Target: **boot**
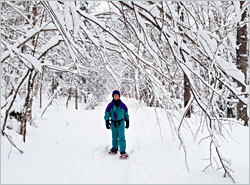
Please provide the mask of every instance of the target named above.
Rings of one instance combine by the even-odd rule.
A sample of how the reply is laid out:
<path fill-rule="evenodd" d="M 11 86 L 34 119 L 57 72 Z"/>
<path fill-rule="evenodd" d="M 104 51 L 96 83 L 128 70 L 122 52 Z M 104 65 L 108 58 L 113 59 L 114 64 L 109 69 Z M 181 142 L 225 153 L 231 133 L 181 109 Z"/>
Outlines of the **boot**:
<path fill-rule="evenodd" d="M 107 153 L 115 155 L 116 154 L 117 154 L 118 149 L 113 149 L 113 148 Z"/>
<path fill-rule="evenodd" d="M 123 159 L 127 159 L 128 158 L 128 154 L 125 152 L 121 152 L 120 154 L 120 158 Z"/>

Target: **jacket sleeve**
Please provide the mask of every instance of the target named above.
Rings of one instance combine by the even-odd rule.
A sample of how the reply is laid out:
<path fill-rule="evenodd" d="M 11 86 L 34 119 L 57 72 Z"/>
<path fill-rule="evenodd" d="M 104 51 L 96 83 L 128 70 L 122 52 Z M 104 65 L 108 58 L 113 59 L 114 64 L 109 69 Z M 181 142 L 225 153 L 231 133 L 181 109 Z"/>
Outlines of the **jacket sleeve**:
<path fill-rule="evenodd" d="M 109 120 L 110 116 L 110 112 L 105 111 L 104 121 L 105 119 L 105 121 Z"/>
<path fill-rule="evenodd" d="M 129 118 L 128 109 L 126 105 L 125 104 L 126 109 L 125 107 L 125 115 L 124 116 L 125 120 L 129 120 Z"/>
<path fill-rule="evenodd" d="M 110 110 L 110 105 L 108 105 L 105 111 L 104 119 L 105 121 L 109 120 L 110 116 L 111 118 L 110 112 L 111 108 Z"/>

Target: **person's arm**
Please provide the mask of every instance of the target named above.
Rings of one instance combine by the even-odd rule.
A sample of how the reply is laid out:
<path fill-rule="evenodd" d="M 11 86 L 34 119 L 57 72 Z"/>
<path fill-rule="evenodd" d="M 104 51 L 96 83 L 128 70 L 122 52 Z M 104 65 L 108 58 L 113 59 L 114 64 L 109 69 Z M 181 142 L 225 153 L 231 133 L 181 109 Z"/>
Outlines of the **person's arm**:
<path fill-rule="evenodd" d="M 111 108 L 111 104 L 108 104 L 108 105 L 105 111 L 104 119 L 105 121 L 109 120 L 109 119 L 111 116 L 110 112 L 112 107 Z"/>
<path fill-rule="evenodd" d="M 110 124 L 111 126 L 109 118 L 111 117 L 110 113 L 111 107 L 110 109 L 110 104 L 109 104 L 106 109 L 105 112 L 104 118 L 107 130 L 108 129 L 110 129 Z"/>
<path fill-rule="evenodd" d="M 125 117 L 124 115 L 125 120 L 129 120 L 128 108 L 127 110 L 126 108 L 125 113 Z"/>
<path fill-rule="evenodd" d="M 126 127 L 128 130 L 129 126 L 129 118 L 128 109 L 126 105 L 125 106 L 124 118 L 126 123 L 125 129 Z"/>
<path fill-rule="evenodd" d="M 129 127 L 129 118 L 128 111 L 126 111 L 125 114 L 125 121 L 126 123 L 125 128 L 128 129 Z"/>
<path fill-rule="evenodd" d="M 104 119 L 105 121 L 109 120 L 110 116 L 110 111 L 109 113 L 106 109 Z"/>

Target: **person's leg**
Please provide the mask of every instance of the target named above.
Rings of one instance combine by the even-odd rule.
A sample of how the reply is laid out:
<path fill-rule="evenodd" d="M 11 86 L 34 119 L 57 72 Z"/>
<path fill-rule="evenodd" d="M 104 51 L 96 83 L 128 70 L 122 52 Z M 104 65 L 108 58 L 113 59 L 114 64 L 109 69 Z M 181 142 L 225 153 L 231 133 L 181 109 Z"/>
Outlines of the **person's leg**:
<path fill-rule="evenodd" d="M 126 152 L 126 147 L 125 132 L 125 121 L 122 121 L 119 127 L 118 128 L 118 133 L 119 131 L 118 135 L 119 139 L 120 153 Z"/>
<path fill-rule="evenodd" d="M 118 150 L 118 127 L 115 127 L 113 122 L 111 122 L 111 126 L 112 136 L 112 150 Z"/>

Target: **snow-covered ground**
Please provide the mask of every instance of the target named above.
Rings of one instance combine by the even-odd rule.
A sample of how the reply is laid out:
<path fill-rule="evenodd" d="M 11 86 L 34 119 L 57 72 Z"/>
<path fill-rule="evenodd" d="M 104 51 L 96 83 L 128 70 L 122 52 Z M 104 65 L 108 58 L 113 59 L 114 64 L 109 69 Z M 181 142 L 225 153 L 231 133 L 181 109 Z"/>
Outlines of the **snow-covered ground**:
<path fill-rule="evenodd" d="M 107 151 L 111 148 L 111 131 L 106 129 L 104 119 L 104 112 L 108 101 L 101 104 L 93 110 L 84 110 L 85 105 L 80 105 L 79 110 L 74 110 L 73 100 L 68 110 L 65 107 L 66 100 L 57 100 L 53 104 L 47 111 L 41 119 L 40 117 L 42 109 L 37 108 L 35 103 L 34 113 L 36 114 L 35 123 L 37 127 L 28 126 L 26 143 L 24 144 L 20 136 L 7 129 L 6 132 L 13 136 L 13 140 L 25 153 L 21 155 L 14 147 L 9 155 L 11 148 L 9 143 L 5 138 L 1 137 L 1 183 L 13 183 L 17 184 L 40 183 L 134 183 L 162 183 L 166 184 L 175 183 L 207 183 L 227 184 L 232 182 L 228 177 L 223 179 L 223 171 L 213 170 L 210 168 L 204 172 L 201 171 L 207 166 L 209 161 L 202 159 L 209 158 L 209 140 L 205 141 L 198 145 L 198 140 L 193 143 L 193 137 L 186 123 L 181 129 L 187 150 L 187 162 L 190 170 L 188 173 L 185 163 L 185 159 L 183 150 L 179 148 L 180 144 L 178 138 L 172 134 L 170 124 L 164 111 L 157 108 L 158 122 L 156 116 L 155 109 L 146 106 L 137 102 L 133 99 L 121 98 L 128 106 L 130 118 L 130 128 L 126 129 L 127 151 L 130 156 L 128 160 L 120 160 L 118 155 L 113 156 L 107 155 Z M 227 136 L 228 143 L 221 143 L 224 156 L 231 159 L 232 163 L 231 167 L 234 171 L 233 176 L 237 183 L 249 183 L 249 132 L 248 128 L 233 123 L 231 132 L 232 138 Z M 194 116 L 188 121 L 190 128 L 195 128 L 199 123 Z M 173 129 L 179 125 L 174 119 L 175 124 L 171 123 Z M 177 112 L 175 117 L 180 118 Z M 205 136 L 205 130 L 202 135 Z"/>

